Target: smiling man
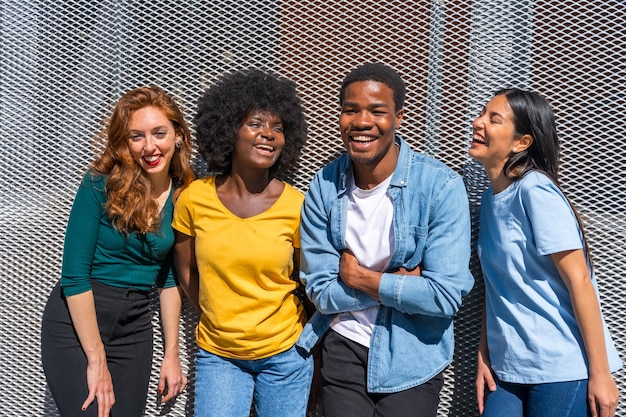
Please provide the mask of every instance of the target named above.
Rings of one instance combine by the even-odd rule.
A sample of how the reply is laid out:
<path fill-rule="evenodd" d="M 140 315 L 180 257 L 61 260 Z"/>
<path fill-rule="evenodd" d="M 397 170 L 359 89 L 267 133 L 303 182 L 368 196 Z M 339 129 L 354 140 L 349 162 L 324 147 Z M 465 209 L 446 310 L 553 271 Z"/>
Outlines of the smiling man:
<path fill-rule="evenodd" d="M 372 63 L 359 66 L 346 76 L 340 90 L 340 133 L 347 153 L 320 170 L 312 181 L 303 206 L 301 229 L 302 256 L 300 277 L 319 312 L 308 324 L 316 336 L 324 335 L 322 365 L 322 387 L 323 413 L 325 417 L 378 416 L 383 417 L 436 416 L 444 370 L 453 357 L 453 318 L 475 282 L 469 270 L 470 244 L 470 219 L 467 198 L 462 178 L 440 162 L 411 150 L 408 144 L 395 132 L 402 122 L 405 87 L 399 75 L 387 65 Z"/>

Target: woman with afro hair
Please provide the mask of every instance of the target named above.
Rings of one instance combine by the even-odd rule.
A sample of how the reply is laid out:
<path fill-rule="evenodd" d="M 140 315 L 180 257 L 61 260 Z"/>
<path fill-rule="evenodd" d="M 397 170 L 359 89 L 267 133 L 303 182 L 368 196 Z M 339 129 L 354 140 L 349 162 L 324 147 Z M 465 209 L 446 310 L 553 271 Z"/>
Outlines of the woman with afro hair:
<path fill-rule="evenodd" d="M 304 303 L 296 296 L 300 240 L 299 235 L 300 212 L 304 197 L 302 193 L 278 178 L 295 167 L 307 135 L 307 127 L 300 98 L 292 81 L 265 71 L 251 69 L 225 74 L 201 96 L 195 121 L 199 149 L 212 175 L 195 181 L 177 199 L 173 223 L 176 232 L 175 261 L 181 285 L 191 302 L 201 313 L 196 332 L 197 345 L 195 391 L 195 416 L 248 417 L 253 402 L 257 417 L 300 417 L 305 416 L 313 371 L 313 357 L 296 345 L 307 319 Z"/>

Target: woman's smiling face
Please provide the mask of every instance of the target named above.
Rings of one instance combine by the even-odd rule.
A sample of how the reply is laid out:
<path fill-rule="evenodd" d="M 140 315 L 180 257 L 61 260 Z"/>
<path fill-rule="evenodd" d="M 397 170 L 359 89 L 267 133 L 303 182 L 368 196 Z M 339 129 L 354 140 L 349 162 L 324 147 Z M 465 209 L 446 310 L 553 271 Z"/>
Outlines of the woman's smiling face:
<path fill-rule="evenodd" d="M 474 121 L 472 125 L 473 129 L 473 133 L 472 142 L 469 151 L 469 155 L 487 168 L 502 168 L 512 153 L 516 151 L 516 147 L 519 141 L 515 126 L 514 114 L 508 102 L 507 98 L 503 95 L 497 95 L 490 100 L 481 113 Z"/>
<path fill-rule="evenodd" d="M 177 133 L 172 121 L 167 118 L 163 111 L 157 107 L 151 106 L 147 106 L 137 110 L 130 116 L 128 124 L 129 136 L 128 141 L 131 154 L 133 158 L 137 163 L 146 173 L 149 178 L 156 179 L 169 174 L 169 169 L 171 161 L 175 151 L 175 142 L 177 138 Z"/>
<path fill-rule="evenodd" d="M 260 110 L 254 110 L 244 120 L 241 126 L 238 130 L 233 152 L 233 164 L 237 164 L 254 168 L 268 169 L 276 163 L 285 145 L 285 137 L 283 131 L 283 124 L 279 115 L 268 111 Z"/>

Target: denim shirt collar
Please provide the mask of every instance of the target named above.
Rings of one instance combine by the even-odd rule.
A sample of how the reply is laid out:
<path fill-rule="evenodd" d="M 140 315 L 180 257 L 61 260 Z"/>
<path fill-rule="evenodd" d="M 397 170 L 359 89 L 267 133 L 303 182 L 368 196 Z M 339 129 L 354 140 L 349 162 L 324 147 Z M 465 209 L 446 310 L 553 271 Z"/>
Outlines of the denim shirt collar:
<path fill-rule="evenodd" d="M 411 159 L 410 158 L 411 150 L 408 144 L 402 139 L 401 135 L 395 133 L 395 143 L 399 148 L 400 152 L 399 153 L 398 158 L 390 184 L 391 187 L 406 187 L 408 183 L 408 177 L 410 173 L 411 163 L 410 165 Z M 338 195 L 342 196 L 346 193 L 353 176 L 352 162 L 348 155 L 345 155 L 346 163 L 341 176 L 341 183 Z"/>

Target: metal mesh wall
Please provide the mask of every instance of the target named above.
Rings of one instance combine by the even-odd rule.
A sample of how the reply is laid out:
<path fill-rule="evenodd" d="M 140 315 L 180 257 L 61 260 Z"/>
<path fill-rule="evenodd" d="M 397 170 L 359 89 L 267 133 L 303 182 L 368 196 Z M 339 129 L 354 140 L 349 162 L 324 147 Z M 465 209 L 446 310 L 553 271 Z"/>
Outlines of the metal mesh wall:
<path fill-rule="evenodd" d="M 261 1 L 189 0 L 168 1 L 4 0 L 0 3 L 0 225 L 4 231 L 0 236 L 0 317 L 0 373 L 3 385 L 0 416 L 58 415 L 41 370 L 39 351 L 40 318 L 47 295 L 59 276 L 64 228 L 78 182 L 99 147 L 92 139 L 119 94 L 132 87 L 154 83 L 179 96 L 191 121 L 197 97 L 222 71 L 251 66 L 267 67 L 296 80 L 305 101 L 311 134 L 298 171 L 293 173 L 294 183 L 304 191 L 315 171 L 342 151 L 337 129 L 339 84 L 344 75 L 356 65 L 368 61 L 383 61 L 399 71 L 407 83 L 408 94 L 401 132 L 414 148 L 437 157 L 464 175 L 475 221 L 479 197 L 487 182 L 481 168 L 467 157 L 471 120 L 497 88 L 508 86 L 531 88 L 546 95 L 555 107 L 562 141 L 562 183 L 584 218 L 594 256 L 605 316 L 622 356 L 626 358 L 626 323 L 619 309 L 625 304 L 626 202 L 626 92 L 626 5 L 625 1 L 518 0 L 503 1 L 405 0 L 351 1 L 339 0 Z M 440 416 L 477 416 L 474 395 L 474 372 L 482 294 L 482 281 L 475 256 L 471 262 L 478 281 L 456 321 L 456 359 L 447 371 L 440 409 Z M 192 390 L 164 409 L 156 404 L 156 378 L 162 350 L 158 318 L 155 314 L 155 364 L 146 415 L 192 415 Z M 197 318 L 187 304 L 182 327 L 184 364 L 193 380 L 193 326 Z M 622 392 L 626 391 L 626 380 L 623 370 L 616 376 Z M 623 399 L 617 415 L 626 414 Z"/>

